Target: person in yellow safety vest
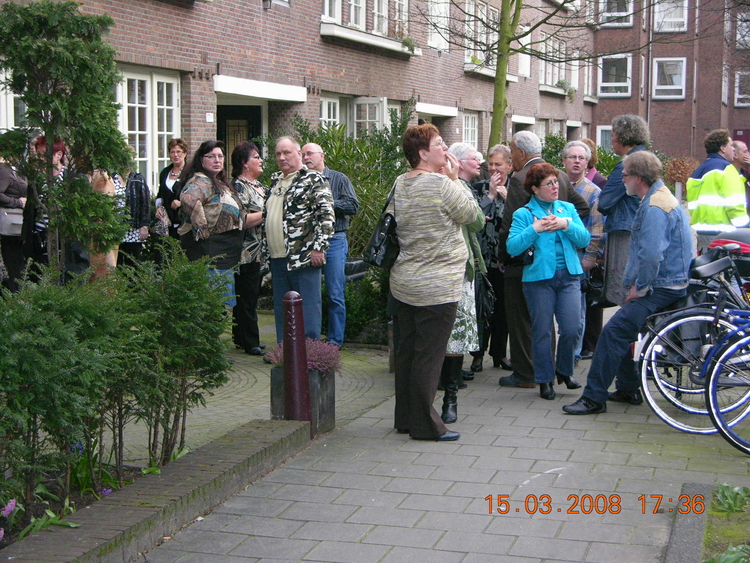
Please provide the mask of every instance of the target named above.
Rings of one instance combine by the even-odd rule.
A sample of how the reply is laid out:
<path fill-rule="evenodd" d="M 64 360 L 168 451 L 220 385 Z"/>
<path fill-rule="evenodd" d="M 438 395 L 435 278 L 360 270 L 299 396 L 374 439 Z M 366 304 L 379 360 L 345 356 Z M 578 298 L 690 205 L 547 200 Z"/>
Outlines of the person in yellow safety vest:
<path fill-rule="evenodd" d="M 719 234 L 733 231 L 737 228 L 747 226 L 750 221 L 746 208 L 744 182 L 736 168 L 731 163 L 734 157 L 734 150 L 729 130 L 719 129 L 710 132 L 703 141 L 708 157 L 693 173 L 687 182 L 687 193 L 688 209 L 691 215 L 691 226 L 697 233 L 698 251 L 701 253 L 707 249 L 709 243 Z"/>

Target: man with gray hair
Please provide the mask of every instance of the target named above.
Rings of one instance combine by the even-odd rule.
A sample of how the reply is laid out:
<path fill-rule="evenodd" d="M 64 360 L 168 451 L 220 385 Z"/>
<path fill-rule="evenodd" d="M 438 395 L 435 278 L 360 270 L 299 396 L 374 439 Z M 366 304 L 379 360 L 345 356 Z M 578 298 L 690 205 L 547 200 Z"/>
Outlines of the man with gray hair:
<path fill-rule="evenodd" d="M 672 304 L 686 293 L 692 256 L 692 235 L 687 216 L 680 204 L 661 180 L 662 165 L 657 156 L 647 151 L 638 151 L 623 159 L 623 177 L 627 195 L 638 198 L 640 202 L 631 225 L 632 234 L 630 255 L 623 279 L 629 289 L 626 301 L 603 329 L 588 374 L 586 386 L 579 400 L 562 408 L 567 414 L 582 415 L 606 412 L 606 400 L 637 405 L 642 403 L 640 381 L 629 349 L 648 316 Z M 617 390 L 609 394 L 608 389 L 615 377 Z"/>
<path fill-rule="evenodd" d="M 506 316 L 512 321 L 508 325 L 513 373 L 509 376 L 501 377 L 498 383 L 502 386 L 536 388 L 535 382 L 531 348 L 531 322 L 523 290 L 522 276 L 524 265 L 522 259 L 510 256 L 506 250 L 506 244 L 514 212 L 528 203 L 531 198 L 523 186 L 529 168 L 534 164 L 546 162 L 541 157 L 542 144 L 538 136 L 529 131 L 520 131 L 514 135 L 510 143 L 512 165 L 515 172 L 509 183 L 508 193 L 499 235 L 498 252 L 498 262 L 504 266 Z M 566 174 L 561 172 L 558 177 L 559 185 L 559 200 L 566 201 L 574 204 L 581 218 L 587 217 L 590 212 L 588 204 L 572 187 Z"/>
<path fill-rule="evenodd" d="M 598 262 L 603 259 L 604 249 L 603 217 L 598 209 L 598 200 L 602 190 L 586 177 L 588 162 L 591 157 L 591 151 L 588 145 L 581 141 L 571 141 L 565 145 L 561 153 L 563 164 L 574 189 L 586 200 L 591 210 L 591 214 L 582 221 L 591 236 L 591 241 L 581 256 L 581 260 L 584 276 L 588 277 L 590 272 Z M 581 322 L 581 333 L 576 351 L 576 359 L 591 359 L 603 322 L 603 309 L 599 307 L 590 309 L 586 305 L 586 295 L 582 293 Z"/>

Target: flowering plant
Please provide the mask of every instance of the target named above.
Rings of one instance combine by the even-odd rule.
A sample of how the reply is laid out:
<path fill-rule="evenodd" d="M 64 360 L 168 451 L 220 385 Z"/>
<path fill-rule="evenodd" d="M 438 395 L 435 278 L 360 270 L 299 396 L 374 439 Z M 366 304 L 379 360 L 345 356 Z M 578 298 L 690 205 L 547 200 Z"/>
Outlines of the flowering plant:
<path fill-rule="evenodd" d="M 307 366 L 307 370 L 317 370 L 326 375 L 334 373 L 340 368 L 340 350 L 338 346 L 332 343 L 307 338 L 305 342 L 306 346 Z M 272 364 L 278 367 L 283 365 L 284 356 L 283 342 L 268 352 L 268 356 Z"/>

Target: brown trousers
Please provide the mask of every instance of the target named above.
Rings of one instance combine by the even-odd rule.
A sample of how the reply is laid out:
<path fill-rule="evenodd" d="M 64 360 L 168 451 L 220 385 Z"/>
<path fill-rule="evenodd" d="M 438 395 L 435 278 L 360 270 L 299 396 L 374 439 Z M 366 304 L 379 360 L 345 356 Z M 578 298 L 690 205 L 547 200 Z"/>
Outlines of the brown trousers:
<path fill-rule="evenodd" d="M 515 376 L 520 380 L 527 383 L 535 383 L 532 353 L 531 322 L 523 290 L 522 273 L 523 267 L 514 267 L 506 269 L 505 276 L 505 310 L 507 319 L 510 349 L 510 358 Z"/>
<path fill-rule="evenodd" d="M 457 303 L 451 303 L 429 306 L 412 306 L 398 301 L 398 312 L 397 316 L 399 339 L 395 356 L 395 427 L 402 430 L 408 429 L 411 437 L 418 439 L 434 439 L 447 432 L 447 428 L 433 406 L 447 345 L 456 317 Z"/>

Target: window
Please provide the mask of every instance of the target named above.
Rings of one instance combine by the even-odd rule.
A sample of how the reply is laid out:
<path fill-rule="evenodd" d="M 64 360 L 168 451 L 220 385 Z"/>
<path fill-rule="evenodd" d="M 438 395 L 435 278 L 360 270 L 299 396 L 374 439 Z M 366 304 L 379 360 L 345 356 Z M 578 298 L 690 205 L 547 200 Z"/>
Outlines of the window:
<path fill-rule="evenodd" d="M 364 29 L 365 25 L 364 19 L 363 8 L 362 7 L 364 0 L 349 0 L 350 7 L 349 24 L 350 26 L 361 29 Z"/>
<path fill-rule="evenodd" d="M 531 77 L 531 56 L 527 53 L 519 52 L 517 61 L 518 67 L 518 76 Z M 531 40 L 531 33 L 519 39 L 519 43 L 522 49 L 527 48 Z M 526 26 L 519 28 L 519 32 L 524 33 L 529 30 Z"/>
<path fill-rule="evenodd" d="M 336 22 L 341 24 L 341 0 L 324 0 L 323 7 L 323 14 L 322 12 L 323 19 Z"/>
<path fill-rule="evenodd" d="M 594 66 L 592 62 L 586 61 L 584 64 L 584 88 L 583 92 L 584 96 L 594 96 L 593 81 L 593 70 Z"/>
<path fill-rule="evenodd" d="M 729 86 L 730 72 L 729 66 L 726 62 L 723 64 L 722 79 L 722 102 L 725 106 L 729 104 L 729 98 L 730 84 Z M 697 61 L 694 61 L 694 69 L 693 76 L 694 84 L 697 84 Z M 697 101 L 697 89 L 694 85 L 694 97 L 693 102 Z"/>
<path fill-rule="evenodd" d="M 320 102 L 320 113 L 319 122 L 320 126 L 327 127 L 334 126 L 339 123 L 339 102 L 338 98 L 321 97 Z"/>
<path fill-rule="evenodd" d="M 368 132 L 372 132 L 382 127 L 384 115 L 383 109 L 384 105 L 384 99 L 378 98 L 357 98 L 354 102 L 354 136 L 358 138 L 364 133 Z"/>
<path fill-rule="evenodd" d="M 645 99 L 645 90 L 646 62 L 645 55 L 641 55 L 640 60 L 641 58 L 640 69 L 640 95 L 641 99 Z"/>
<path fill-rule="evenodd" d="M 463 142 L 471 145 L 476 148 L 478 147 L 478 114 L 465 112 L 463 118 Z"/>
<path fill-rule="evenodd" d="M 736 48 L 742 50 L 746 50 L 750 49 L 750 14 L 737 14 L 736 33 Z"/>
<path fill-rule="evenodd" d="M 556 86 L 559 81 L 566 79 L 564 58 L 566 58 L 566 42 L 542 33 L 540 36 L 540 44 L 538 48 L 540 52 L 539 80 L 540 84 L 552 86 Z M 544 61 L 544 57 L 551 59 Z"/>
<path fill-rule="evenodd" d="M 597 146 L 607 151 L 613 151 L 612 142 L 612 128 L 610 124 L 606 126 L 597 126 L 597 135 L 596 142 Z"/>
<path fill-rule="evenodd" d="M 613 27 L 627 27 L 632 26 L 633 12 L 632 0 L 600 0 L 599 5 L 599 21 L 602 26 Z"/>
<path fill-rule="evenodd" d="M 656 58 L 654 62 L 653 77 L 654 75 L 654 82 L 653 99 L 685 99 L 686 81 L 685 77 L 686 65 L 686 58 Z"/>
<path fill-rule="evenodd" d="M 118 103 L 122 106 L 120 110 L 120 129 L 126 136 L 128 144 L 135 150 L 136 170 L 149 179 L 149 184 L 152 188 L 156 186 L 158 172 L 170 162 L 167 147 L 168 141 L 180 135 L 180 101 L 179 80 L 177 76 L 165 76 L 149 73 L 123 72 L 124 80 L 118 86 L 116 91 Z"/>
<path fill-rule="evenodd" d="M 537 135 L 540 139 L 543 145 L 548 132 L 548 121 L 545 119 L 540 119 L 536 121 L 536 122 L 534 127 Z"/>
<path fill-rule="evenodd" d="M 580 72 L 581 60 L 572 60 L 569 65 L 570 67 L 570 84 L 573 89 L 578 90 L 579 88 L 580 76 Z M 581 52 L 577 50 L 573 53 L 573 57 L 579 57 Z"/>
<path fill-rule="evenodd" d="M 474 0 L 467 0 L 465 9 L 466 15 L 465 29 L 466 43 L 465 61 L 495 68 L 495 45 L 498 39 L 497 24 L 499 20 L 499 12 L 494 8 L 490 7 L 484 2 L 474 2 Z"/>
<path fill-rule="evenodd" d="M 654 30 L 657 32 L 683 32 L 687 30 L 687 13 L 688 9 L 687 0 L 660 0 L 654 4 Z"/>
<path fill-rule="evenodd" d="M 449 18 L 450 0 L 429 0 L 429 13 L 428 46 L 440 50 L 448 50 L 448 32 Z"/>
<path fill-rule="evenodd" d="M 750 106 L 750 72 L 737 72 L 735 75 L 735 106 L 742 107 Z"/>
<path fill-rule="evenodd" d="M 616 55 L 608 57 L 603 57 L 599 59 L 599 89 L 598 94 L 602 97 L 630 97 L 631 93 L 631 56 L 629 55 Z"/>
<path fill-rule="evenodd" d="M 373 0 L 373 32 L 382 35 L 388 35 L 388 0 Z"/>
<path fill-rule="evenodd" d="M 394 5 L 394 16 L 395 36 L 400 39 L 408 36 L 408 0 L 395 0 Z"/>

